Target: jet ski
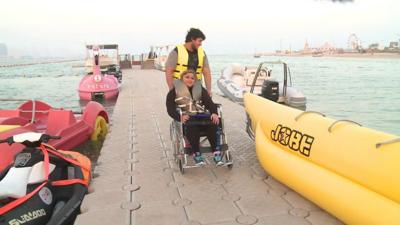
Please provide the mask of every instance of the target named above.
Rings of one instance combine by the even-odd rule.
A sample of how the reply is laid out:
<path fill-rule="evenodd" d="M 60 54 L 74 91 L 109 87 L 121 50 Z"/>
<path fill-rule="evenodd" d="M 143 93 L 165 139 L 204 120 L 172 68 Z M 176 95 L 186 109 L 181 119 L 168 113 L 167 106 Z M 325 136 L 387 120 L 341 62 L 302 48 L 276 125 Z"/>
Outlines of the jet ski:
<path fill-rule="evenodd" d="M 7 169 L 0 173 L 0 224 L 9 225 L 62 225 L 73 224 L 76 217 L 80 212 L 80 205 L 87 191 L 91 176 L 91 163 L 88 158 L 76 152 L 58 150 L 47 144 L 48 141 L 62 138 L 58 136 L 52 136 L 45 134 L 33 132 L 27 132 L 19 134 L 0 140 L 0 145 L 24 145 L 24 149 L 15 156 L 13 164 Z"/>

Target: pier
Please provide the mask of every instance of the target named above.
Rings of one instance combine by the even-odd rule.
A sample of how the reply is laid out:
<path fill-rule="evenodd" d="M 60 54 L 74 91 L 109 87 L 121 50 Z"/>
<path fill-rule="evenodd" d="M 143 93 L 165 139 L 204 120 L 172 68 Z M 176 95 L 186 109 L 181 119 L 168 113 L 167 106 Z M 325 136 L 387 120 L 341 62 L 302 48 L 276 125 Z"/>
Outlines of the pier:
<path fill-rule="evenodd" d="M 165 102 L 167 88 L 163 72 L 156 70 L 141 70 L 136 66 L 132 69 L 124 70 L 122 86 L 111 121 L 109 133 L 105 141 L 95 170 L 90 192 L 85 198 L 81 207 L 82 214 L 77 217 L 75 224 L 80 225 L 200 225 L 277 224 L 312 225 L 343 224 L 331 215 L 268 175 L 259 165 L 255 151 L 254 143 L 245 132 L 245 113 L 243 107 L 215 94 L 212 100 L 222 104 L 229 147 L 233 152 L 234 165 L 231 170 L 213 165 L 211 157 L 205 160 L 209 162 L 205 167 L 186 170 L 184 175 L 181 174 L 174 160 L 170 142 L 169 127 L 171 120 L 166 111 Z"/>

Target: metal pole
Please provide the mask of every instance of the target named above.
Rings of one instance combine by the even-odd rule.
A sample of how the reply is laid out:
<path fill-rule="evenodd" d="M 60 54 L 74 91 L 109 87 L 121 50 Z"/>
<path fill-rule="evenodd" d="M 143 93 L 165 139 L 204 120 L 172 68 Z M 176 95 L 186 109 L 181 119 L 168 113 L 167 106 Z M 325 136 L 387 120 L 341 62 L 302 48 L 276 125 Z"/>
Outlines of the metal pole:
<path fill-rule="evenodd" d="M 284 67 L 284 77 L 283 92 L 283 96 L 286 97 L 287 81 L 287 64 L 285 63 L 283 63 Z"/>
<path fill-rule="evenodd" d="M 35 100 L 34 99 L 30 100 L 32 101 L 32 114 L 31 123 L 34 123 L 35 121 L 35 113 L 36 109 Z"/>

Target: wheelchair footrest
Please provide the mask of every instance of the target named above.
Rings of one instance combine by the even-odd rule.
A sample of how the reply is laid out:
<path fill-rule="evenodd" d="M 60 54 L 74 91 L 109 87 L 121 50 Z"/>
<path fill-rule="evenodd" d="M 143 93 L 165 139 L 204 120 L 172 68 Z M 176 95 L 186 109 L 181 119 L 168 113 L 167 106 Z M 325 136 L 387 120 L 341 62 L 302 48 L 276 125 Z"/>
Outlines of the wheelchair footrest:
<path fill-rule="evenodd" d="M 201 146 L 200 148 L 200 152 L 203 153 L 212 153 L 213 151 L 210 146 Z M 184 151 L 184 153 L 188 155 L 192 155 L 193 153 L 191 148 L 185 148 Z M 223 152 L 227 150 L 228 150 L 228 146 L 227 144 L 223 144 L 221 147 L 220 151 Z"/>

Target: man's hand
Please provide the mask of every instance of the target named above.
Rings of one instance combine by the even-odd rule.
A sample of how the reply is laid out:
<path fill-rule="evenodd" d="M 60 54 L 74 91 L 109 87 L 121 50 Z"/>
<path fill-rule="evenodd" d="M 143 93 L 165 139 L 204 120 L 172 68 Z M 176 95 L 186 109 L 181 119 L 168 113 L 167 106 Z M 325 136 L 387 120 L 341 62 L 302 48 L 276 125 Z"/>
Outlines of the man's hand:
<path fill-rule="evenodd" d="M 182 114 L 181 121 L 181 122 L 185 124 L 188 120 L 189 120 L 190 116 L 185 114 L 183 116 Z"/>
<path fill-rule="evenodd" d="M 211 116 L 211 118 L 210 118 L 214 124 L 218 125 L 219 123 L 219 118 L 217 114 L 213 113 Z"/>
<path fill-rule="evenodd" d="M 209 96 L 212 97 L 212 91 L 211 90 L 207 90 Z"/>

